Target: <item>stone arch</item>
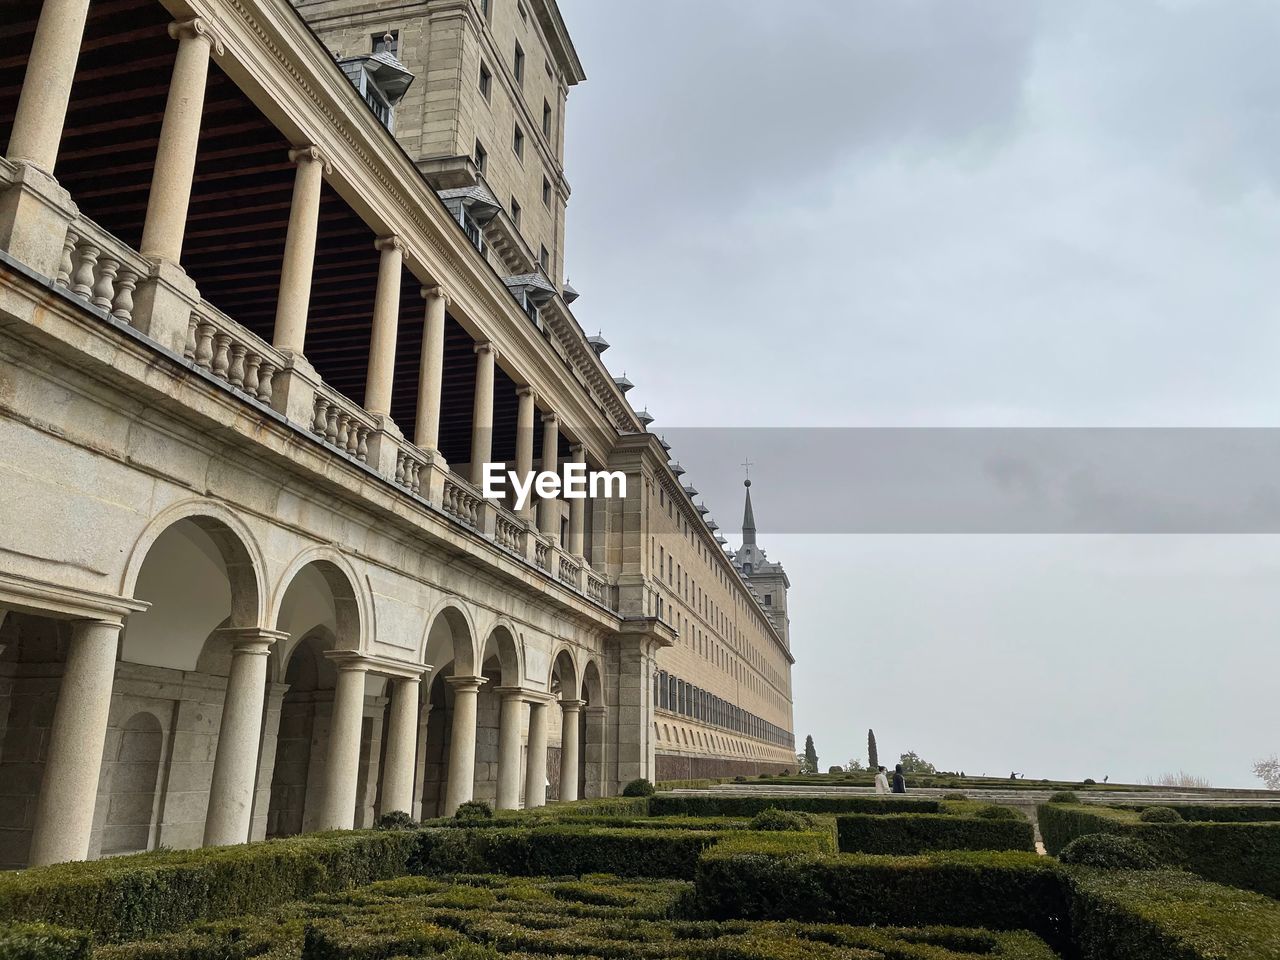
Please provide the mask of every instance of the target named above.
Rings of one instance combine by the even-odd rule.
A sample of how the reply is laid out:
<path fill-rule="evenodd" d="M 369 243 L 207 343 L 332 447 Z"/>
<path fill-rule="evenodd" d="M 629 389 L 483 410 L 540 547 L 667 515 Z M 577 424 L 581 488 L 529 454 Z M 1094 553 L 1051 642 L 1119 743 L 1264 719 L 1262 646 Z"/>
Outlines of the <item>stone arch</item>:
<path fill-rule="evenodd" d="M 250 531 L 236 515 L 217 505 L 189 500 L 159 514 L 136 542 L 127 565 L 123 588 L 130 597 L 150 603 L 148 610 L 129 616 L 121 639 L 121 660 L 156 667 L 225 675 L 230 655 L 225 651 L 212 662 L 201 662 L 205 649 L 226 646 L 209 642 L 220 628 L 251 628 L 261 625 L 266 594 L 266 563 Z"/>
<path fill-rule="evenodd" d="M 487 665 L 496 658 L 501 670 L 501 685 L 513 687 L 522 685 L 524 676 L 524 655 L 523 644 L 514 625 L 504 619 L 500 620 L 490 629 L 485 641 L 484 651 L 481 660 L 482 665 Z"/>
<path fill-rule="evenodd" d="M 134 543 L 121 580 L 121 596 L 134 597 L 139 577 L 146 559 L 161 536 L 178 522 L 189 521 L 207 534 L 220 551 L 227 568 L 228 576 L 236 586 L 236 603 L 229 625 L 236 627 L 254 627 L 265 622 L 265 606 L 268 595 L 268 565 L 257 539 L 243 519 L 231 510 L 213 501 L 192 499 L 173 504 L 154 517 Z"/>
<path fill-rule="evenodd" d="M 603 676 L 598 657 L 588 657 L 584 667 L 581 686 L 581 697 L 585 702 L 581 720 L 581 764 L 579 797 L 596 798 L 605 795 L 605 773 L 608 765 L 607 744 L 607 731 Z M 654 722 L 655 733 L 658 725 Z"/>
<path fill-rule="evenodd" d="M 546 688 L 561 699 L 578 699 L 580 690 L 578 665 L 572 650 L 566 645 L 561 645 L 553 657 Z"/>
<path fill-rule="evenodd" d="M 599 706 L 604 705 L 603 674 L 597 657 L 589 657 L 584 667 L 581 688 L 581 699 L 585 700 L 588 705 Z"/>
<path fill-rule="evenodd" d="M 321 580 L 332 599 L 331 629 L 334 636 L 335 649 L 358 651 L 364 649 L 371 627 L 370 604 L 357 572 L 346 557 L 334 549 L 321 546 L 306 550 L 291 562 L 279 580 L 274 592 L 267 622 L 275 629 L 291 634 L 299 631 L 290 629 L 289 616 L 295 612 L 285 607 L 300 577 L 309 577 L 313 591 L 319 590 Z"/>
<path fill-rule="evenodd" d="M 105 805 L 105 815 L 102 827 L 101 854 L 106 855 L 133 853 L 150 850 L 154 844 L 158 808 L 158 794 L 165 744 L 164 725 L 151 710 L 140 710 L 123 722 L 116 736 L 109 738 L 107 748 L 112 754 L 108 760 L 106 792 L 99 795 L 98 802 Z"/>
<path fill-rule="evenodd" d="M 428 618 L 419 662 L 431 667 L 433 676 L 443 676 L 443 667 L 453 662 L 453 676 L 474 676 L 480 663 L 476 651 L 476 630 L 473 616 L 465 603 L 457 597 L 446 597 L 439 602 Z"/>

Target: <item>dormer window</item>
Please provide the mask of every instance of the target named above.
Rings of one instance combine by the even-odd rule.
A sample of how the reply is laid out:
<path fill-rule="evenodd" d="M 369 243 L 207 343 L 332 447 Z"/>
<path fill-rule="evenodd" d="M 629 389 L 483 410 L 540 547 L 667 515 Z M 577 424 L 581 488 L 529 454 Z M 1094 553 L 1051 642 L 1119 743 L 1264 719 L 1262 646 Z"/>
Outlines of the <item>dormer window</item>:
<path fill-rule="evenodd" d="M 459 222 L 472 245 L 483 255 L 486 251 L 486 246 L 481 228 L 466 208 L 462 207 L 459 214 Z"/>
<path fill-rule="evenodd" d="M 394 108 L 404 96 L 414 77 L 397 58 L 398 34 L 394 31 L 388 31 L 381 36 L 372 36 L 371 41 L 372 53 L 339 60 L 339 66 L 381 123 L 390 131 L 394 132 Z"/>

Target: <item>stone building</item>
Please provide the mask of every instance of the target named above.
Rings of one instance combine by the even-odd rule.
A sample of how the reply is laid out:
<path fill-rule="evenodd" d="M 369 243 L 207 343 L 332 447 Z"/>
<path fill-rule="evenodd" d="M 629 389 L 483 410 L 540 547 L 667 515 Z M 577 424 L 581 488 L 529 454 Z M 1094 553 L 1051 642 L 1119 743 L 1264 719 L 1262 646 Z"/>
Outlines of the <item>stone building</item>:
<path fill-rule="evenodd" d="M 663 444 L 600 358 L 607 343 L 584 335 L 569 307 L 576 295 L 561 279 L 566 184 L 561 164 L 565 98 L 583 72 L 552 0 L 433 0 L 380 9 L 351 0 L 134 0 L 12 0 L 0 36 L 0 551 L 0 868 L 366 825 L 392 809 L 430 817 L 477 797 L 504 808 L 613 793 L 634 777 L 778 770 L 794 764 L 787 628 L 731 554 Z M 478 488 L 487 462 L 526 472 L 574 463 L 623 474 L 626 496 L 491 501 Z"/>

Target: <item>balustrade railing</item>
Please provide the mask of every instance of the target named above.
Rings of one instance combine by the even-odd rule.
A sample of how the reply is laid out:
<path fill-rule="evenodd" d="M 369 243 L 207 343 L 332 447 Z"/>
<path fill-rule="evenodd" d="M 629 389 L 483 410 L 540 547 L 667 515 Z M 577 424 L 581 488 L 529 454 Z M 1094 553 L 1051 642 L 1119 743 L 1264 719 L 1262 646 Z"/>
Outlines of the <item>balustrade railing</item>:
<path fill-rule="evenodd" d="M 476 529 L 480 527 L 483 500 L 478 490 L 456 476 L 449 475 L 444 481 L 443 509 L 448 514 L 468 526 Z"/>
<path fill-rule="evenodd" d="M 535 566 L 545 571 L 550 572 L 550 544 L 539 538 L 535 543 Z"/>
<path fill-rule="evenodd" d="M 559 559 L 558 570 L 558 579 L 563 582 L 572 585 L 576 585 L 578 573 L 580 569 L 580 565 L 566 556 L 561 555 Z"/>
<path fill-rule="evenodd" d="M 606 580 L 588 567 L 586 570 L 586 587 L 585 591 L 588 598 L 598 603 L 605 604 L 607 584 Z"/>
<path fill-rule="evenodd" d="M 316 389 L 311 432 L 363 463 L 367 460 L 369 436 L 376 427 L 376 422 L 370 414 L 322 382 Z"/>
<path fill-rule="evenodd" d="M 86 218 L 81 217 L 72 223 L 64 240 L 61 260 L 54 283 L 94 306 L 107 311 L 112 317 L 126 324 L 132 323 L 133 293 L 138 283 L 147 273 L 147 262 L 119 240 Z"/>
<path fill-rule="evenodd" d="M 421 475 L 426 466 L 425 458 L 413 447 L 406 443 L 398 449 L 394 479 L 395 483 L 410 492 L 416 494 L 421 494 Z"/>
<path fill-rule="evenodd" d="M 515 517 L 503 509 L 499 509 L 496 520 L 494 539 L 499 546 L 514 552 L 520 552 L 521 537 L 524 528 Z"/>
<path fill-rule="evenodd" d="M 221 380 L 266 404 L 272 401 L 274 380 L 284 363 L 284 357 L 263 340 L 206 302 L 202 302 L 199 308 L 190 315 L 184 355 L 199 368 L 208 371 Z"/>

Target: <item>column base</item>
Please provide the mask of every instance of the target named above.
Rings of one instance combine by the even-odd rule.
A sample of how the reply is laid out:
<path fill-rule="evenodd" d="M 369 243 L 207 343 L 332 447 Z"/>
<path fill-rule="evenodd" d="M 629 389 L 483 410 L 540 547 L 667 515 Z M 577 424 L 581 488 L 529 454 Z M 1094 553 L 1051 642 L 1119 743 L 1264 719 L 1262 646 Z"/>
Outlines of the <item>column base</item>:
<path fill-rule="evenodd" d="M 149 274 L 138 282 L 131 325 L 177 355 L 182 355 L 187 343 L 191 314 L 199 305 L 201 298 L 196 284 L 178 264 L 162 260 L 152 262 Z"/>
<path fill-rule="evenodd" d="M 0 196 L 0 249 L 41 275 L 51 279 L 57 276 L 67 230 L 79 213 L 68 192 L 50 175 L 29 164 L 20 162 L 15 165 L 13 180 Z"/>

